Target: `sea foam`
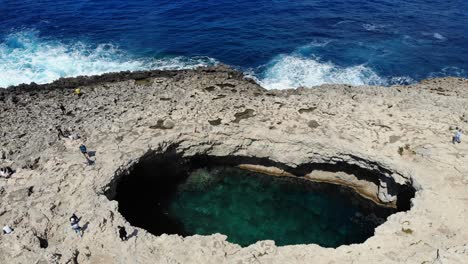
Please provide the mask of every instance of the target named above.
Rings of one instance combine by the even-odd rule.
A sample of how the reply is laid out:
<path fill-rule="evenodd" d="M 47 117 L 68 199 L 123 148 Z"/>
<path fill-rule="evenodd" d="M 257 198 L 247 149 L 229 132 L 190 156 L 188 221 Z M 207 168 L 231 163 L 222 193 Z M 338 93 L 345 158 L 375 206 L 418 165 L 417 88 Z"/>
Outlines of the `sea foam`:
<path fill-rule="evenodd" d="M 436 33 L 433 34 L 433 37 L 439 40 L 443 40 L 442 41 L 446 40 L 446 37 L 441 34 L 436 32 Z"/>
<path fill-rule="evenodd" d="M 206 57 L 171 57 L 160 59 L 134 59 L 114 45 L 108 44 L 103 44 L 91 46 L 79 41 L 72 44 L 65 43 L 60 41 L 41 38 L 37 31 L 20 31 L 6 36 L 0 44 L 0 87 L 6 87 L 17 84 L 34 82 L 40 84 L 51 82 L 62 77 L 73 77 L 83 75 L 95 75 L 108 72 L 131 71 L 153 69 L 185 69 L 216 64 L 216 60 Z"/>
<path fill-rule="evenodd" d="M 302 86 L 310 87 L 327 83 L 334 84 L 369 85 L 384 85 L 388 82 L 376 73 L 370 68 L 363 65 L 358 65 L 347 67 L 341 67 L 329 62 L 321 62 L 318 58 L 308 57 L 303 57 L 299 55 L 281 55 L 268 64 L 262 75 L 258 80 L 266 89 L 281 89 L 294 88 Z"/>

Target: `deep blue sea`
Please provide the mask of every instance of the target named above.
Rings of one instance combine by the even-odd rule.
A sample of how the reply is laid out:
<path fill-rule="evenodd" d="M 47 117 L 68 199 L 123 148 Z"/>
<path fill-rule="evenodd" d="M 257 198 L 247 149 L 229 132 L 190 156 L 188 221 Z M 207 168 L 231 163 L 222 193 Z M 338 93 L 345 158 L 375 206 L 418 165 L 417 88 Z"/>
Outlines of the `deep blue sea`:
<path fill-rule="evenodd" d="M 265 88 L 284 88 L 332 83 L 389 85 L 399 83 L 410 83 L 427 78 L 445 76 L 468 77 L 468 0 L 268 0 L 210 0 L 200 1 L 178 0 L 161 1 L 151 0 L 0 0 L 0 87 L 31 82 L 46 83 L 62 77 L 97 74 L 114 71 L 152 69 L 180 69 L 222 63 L 230 65 L 257 79 Z"/>

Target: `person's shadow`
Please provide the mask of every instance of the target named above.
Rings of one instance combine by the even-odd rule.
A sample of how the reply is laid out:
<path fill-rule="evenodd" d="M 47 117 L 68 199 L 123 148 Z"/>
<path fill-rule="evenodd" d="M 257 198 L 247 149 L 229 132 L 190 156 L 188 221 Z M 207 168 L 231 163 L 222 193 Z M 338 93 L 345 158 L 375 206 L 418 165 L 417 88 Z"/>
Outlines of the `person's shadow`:
<path fill-rule="evenodd" d="M 90 165 L 94 165 L 96 162 L 96 157 L 95 159 L 96 153 L 96 151 L 88 151 L 87 153 L 88 157 L 86 158 L 87 160 L 87 164 Z M 92 158 L 94 157 L 94 159 L 90 159 Z"/>
<path fill-rule="evenodd" d="M 139 230 L 135 229 L 134 230 L 128 237 L 127 235 L 127 239 L 129 239 L 133 237 L 136 237 L 138 233 L 138 231 Z"/>
<path fill-rule="evenodd" d="M 83 232 L 86 231 L 89 225 L 89 221 L 87 222 L 82 226 L 82 230 Z"/>

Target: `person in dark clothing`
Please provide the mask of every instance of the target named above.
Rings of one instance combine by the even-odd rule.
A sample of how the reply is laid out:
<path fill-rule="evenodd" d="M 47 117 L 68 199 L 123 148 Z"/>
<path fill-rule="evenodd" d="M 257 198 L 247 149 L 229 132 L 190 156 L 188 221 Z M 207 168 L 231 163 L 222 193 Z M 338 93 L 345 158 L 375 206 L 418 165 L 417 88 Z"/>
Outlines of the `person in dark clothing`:
<path fill-rule="evenodd" d="M 86 146 L 83 144 L 79 146 L 80 151 L 85 157 L 88 165 L 93 165 L 95 161 L 91 160 L 91 156 L 90 153 L 88 153 Z"/>
<path fill-rule="evenodd" d="M 66 114 L 66 110 L 64 106 L 62 105 L 64 104 L 60 104 L 60 108 L 62 112 L 63 116 L 64 115 Z"/>
<path fill-rule="evenodd" d="M 66 136 L 65 134 L 60 127 L 56 127 L 56 128 L 58 132 L 58 137 L 60 140 L 63 136 L 64 139 Z"/>
<path fill-rule="evenodd" d="M 82 144 L 82 145 L 79 146 L 80 152 L 84 155 L 86 159 L 89 159 L 89 155 L 88 155 L 86 146 Z"/>
<path fill-rule="evenodd" d="M 71 217 L 70 218 L 70 222 L 73 223 L 78 223 L 79 222 L 79 218 L 73 213 Z"/>
<path fill-rule="evenodd" d="M 122 241 L 126 241 L 128 237 L 127 238 L 127 233 L 125 227 L 122 226 L 118 226 L 119 236 Z"/>

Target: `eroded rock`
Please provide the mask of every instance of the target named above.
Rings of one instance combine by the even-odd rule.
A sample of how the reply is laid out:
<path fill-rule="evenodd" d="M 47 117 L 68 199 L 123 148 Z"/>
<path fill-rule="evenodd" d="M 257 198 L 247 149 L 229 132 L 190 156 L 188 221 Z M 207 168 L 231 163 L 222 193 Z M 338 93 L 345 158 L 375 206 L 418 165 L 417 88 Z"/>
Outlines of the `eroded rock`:
<path fill-rule="evenodd" d="M 215 68 L 175 71 L 124 72 L 92 77 L 65 78 L 46 85 L 22 85 L 1 91 L 0 132 L 1 166 L 14 165 L 17 171 L 10 179 L 0 179 L 0 225 L 10 225 L 15 229 L 13 235 L 0 235 L 0 263 L 37 263 L 42 261 L 64 263 L 241 263 L 245 262 L 278 263 L 433 263 L 439 248 L 439 260 L 466 263 L 466 252 L 468 208 L 466 199 L 468 164 L 466 160 L 468 148 L 463 139 L 461 144 L 450 144 L 453 133 L 448 128 L 455 125 L 466 131 L 463 113 L 468 113 L 468 80 L 457 78 L 426 80 L 419 84 L 391 87 L 330 85 L 286 91 L 267 91 L 251 80 L 245 80 L 242 74 L 222 66 Z M 358 185 L 365 175 L 349 169 L 346 174 L 336 171 L 329 175 L 310 175 L 316 180 L 340 180 L 371 194 L 382 202 L 394 203 L 395 187 L 409 185 L 417 189 L 411 210 L 393 215 L 375 231 L 375 235 L 363 244 L 328 249 L 313 245 L 278 247 L 271 241 L 261 241 L 246 248 L 227 242 L 224 235 L 182 237 L 174 235 L 154 236 L 142 229 L 130 226 L 118 212 L 118 204 L 104 196 L 105 189 L 124 172 L 151 153 L 159 152 L 192 154 L 201 153 L 216 156 L 244 156 L 252 158 L 265 158 L 300 170 L 302 164 L 347 164 L 351 167 L 380 171 L 383 175 L 371 185 Z M 72 127 L 83 137 L 76 141 L 58 141 L 55 126 Z M 83 224 L 88 223 L 82 239 L 70 229 L 68 217 L 73 213 L 79 215 Z M 89 167 L 77 147 L 82 143 L 96 151 L 95 164 Z M 118 224 L 138 233 L 126 242 L 120 242 L 116 231 Z M 75 87 L 81 87 L 85 94 L 80 98 L 72 95 Z M 62 103 L 73 115 L 62 115 L 58 107 Z M 310 118 L 321 126 L 311 133 Z M 213 126 L 214 117 L 224 120 L 223 125 Z M 284 174 L 280 168 L 269 172 Z M 135 80 L 154 80 L 135 84 Z M 218 92 L 224 96 L 213 100 Z M 404 233 L 402 227 L 413 231 Z M 402 225 L 409 220 L 410 226 Z"/>

